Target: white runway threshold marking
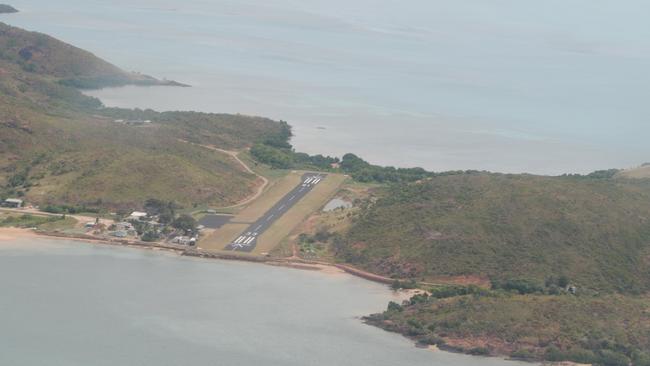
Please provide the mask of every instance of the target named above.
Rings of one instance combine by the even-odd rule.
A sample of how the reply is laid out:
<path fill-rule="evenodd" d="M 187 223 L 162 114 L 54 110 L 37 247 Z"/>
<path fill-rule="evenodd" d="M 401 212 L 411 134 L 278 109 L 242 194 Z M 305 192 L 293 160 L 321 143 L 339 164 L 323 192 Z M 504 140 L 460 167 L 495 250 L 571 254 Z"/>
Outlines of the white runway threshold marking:
<path fill-rule="evenodd" d="M 314 175 L 312 176 L 308 176 L 297 186 L 298 192 L 294 190 L 292 195 L 287 198 L 283 198 L 287 201 L 280 202 L 274 213 L 270 213 L 264 218 L 265 223 L 261 224 L 261 221 L 257 221 L 258 226 L 252 231 L 244 233 L 231 243 L 231 249 L 236 250 L 249 250 L 256 244 L 254 244 L 259 235 L 260 230 L 271 222 L 274 218 L 281 217 L 287 209 L 287 206 L 292 206 L 299 195 L 302 197 L 306 195 L 305 190 L 311 190 L 316 185 L 325 179 L 326 176 L 318 175 Z"/>

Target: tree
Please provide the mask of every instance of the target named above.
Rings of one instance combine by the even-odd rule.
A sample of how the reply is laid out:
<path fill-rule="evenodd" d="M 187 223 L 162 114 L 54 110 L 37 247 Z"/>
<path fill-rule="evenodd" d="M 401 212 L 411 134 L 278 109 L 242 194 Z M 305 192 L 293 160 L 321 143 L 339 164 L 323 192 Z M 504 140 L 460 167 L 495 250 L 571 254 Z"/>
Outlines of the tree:
<path fill-rule="evenodd" d="M 388 303 L 387 311 L 392 312 L 399 312 L 403 311 L 403 307 L 397 303 L 392 301 Z"/>
<path fill-rule="evenodd" d="M 145 232 L 143 236 L 142 235 L 142 240 L 146 242 L 152 242 L 158 240 L 160 237 L 157 233 L 152 230 L 148 230 L 150 231 Z"/>
<path fill-rule="evenodd" d="M 168 202 L 153 198 L 150 198 L 145 203 L 144 208 L 148 215 L 152 216 L 159 215 L 159 222 L 165 224 L 172 222 L 175 216 L 175 210 L 177 206 L 171 201 Z"/>
<path fill-rule="evenodd" d="M 195 230 L 197 226 L 197 222 L 192 216 L 185 214 L 180 216 L 173 221 L 172 226 L 177 229 L 187 231 L 193 231 Z"/>
<path fill-rule="evenodd" d="M 160 213 L 158 220 L 161 224 L 167 224 L 173 221 L 174 219 L 174 215 L 173 211 L 165 211 L 167 212 Z"/>
<path fill-rule="evenodd" d="M 558 278 L 557 283 L 558 287 L 562 288 L 566 288 L 569 284 L 570 281 L 569 281 L 568 277 L 563 275 Z"/>

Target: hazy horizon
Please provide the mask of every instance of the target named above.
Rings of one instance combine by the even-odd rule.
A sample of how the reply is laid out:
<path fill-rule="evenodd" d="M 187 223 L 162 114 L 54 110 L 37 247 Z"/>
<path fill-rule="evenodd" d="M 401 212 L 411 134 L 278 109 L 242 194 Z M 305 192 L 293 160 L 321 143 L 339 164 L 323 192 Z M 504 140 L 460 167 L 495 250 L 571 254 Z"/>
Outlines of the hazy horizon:
<path fill-rule="evenodd" d="M 637 166 L 650 159 L 648 109 L 645 105 L 650 77 L 645 70 L 650 58 L 650 29 L 644 26 L 645 3 L 635 1 L 616 2 L 577 0 L 568 3 L 557 0 L 544 2 L 502 0 L 488 4 L 475 0 L 463 2 L 415 1 L 406 6 L 387 0 L 378 2 L 360 1 L 190 1 L 181 3 L 164 0 L 87 2 L 70 0 L 53 3 L 41 0 L 12 2 L 22 13 L 1 18 L 7 23 L 47 33 L 93 52 L 123 68 L 192 84 L 193 88 L 108 89 L 91 93 L 110 105 L 145 108 L 252 114 L 285 120 L 295 127 L 294 145 L 298 151 L 337 155 L 353 152 L 378 165 L 421 166 L 434 170 L 470 169 L 555 174 Z"/>

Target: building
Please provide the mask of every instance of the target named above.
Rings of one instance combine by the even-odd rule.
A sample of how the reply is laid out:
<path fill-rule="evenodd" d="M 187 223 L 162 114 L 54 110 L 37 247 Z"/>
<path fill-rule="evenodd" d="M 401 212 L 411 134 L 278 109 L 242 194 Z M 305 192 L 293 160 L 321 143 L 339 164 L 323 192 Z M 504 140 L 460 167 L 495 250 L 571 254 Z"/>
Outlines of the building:
<path fill-rule="evenodd" d="M 11 199 L 11 198 L 5 200 L 2 205 L 6 207 L 17 208 L 22 207 L 23 205 L 23 200 L 17 199 Z"/>
<path fill-rule="evenodd" d="M 145 212 L 133 211 L 128 218 L 128 220 L 139 220 L 144 218 L 147 217 L 147 213 Z"/>
<path fill-rule="evenodd" d="M 135 228 L 131 223 L 127 222 L 119 222 L 121 223 L 116 223 L 114 226 L 114 230 L 117 232 L 122 232 L 126 233 L 126 235 L 136 236 L 137 232 Z"/>
<path fill-rule="evenodd" d="M 194 237 L 182 236 L 178 236 L 172 239 L 172 243 L 176 244 L 193 246 L 197 244 L 196 243 L 197 239 Z"/>

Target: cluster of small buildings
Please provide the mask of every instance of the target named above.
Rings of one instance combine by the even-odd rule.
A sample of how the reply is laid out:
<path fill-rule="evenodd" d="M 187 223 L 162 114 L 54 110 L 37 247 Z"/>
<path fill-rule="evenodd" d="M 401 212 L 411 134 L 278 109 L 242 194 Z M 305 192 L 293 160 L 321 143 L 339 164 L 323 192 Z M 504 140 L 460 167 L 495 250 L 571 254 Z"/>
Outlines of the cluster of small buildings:
<path fill-rule="evenodd" d="M 196 244 L 197 239 L 196 237 L 182 236 L 177 236 L 173 238 L 171 242 L 175 244 L 193 246 L 197 245 Z"/>
<path fill-rule="evenodd" d="M 145 212 L 133 211 L 127 218 L 127 220 L 142 220 L 146 218 L 147 218 L 148 214 Z"/>
<path fill-rule="evenodd" d="M 154 231 L 160 235 L 164 232 L 166 232 L 166 225 L 157 222 L 155 217 L 150 217 L 146 212 L 134 211 L 122 221 L 114 224 L 109 229 L 108 235 L 118 238 L 137 237 L 139 229 L 143 229 L 139 225 L 141 224 L 146 225 L 146 231 Z M 184 232 L 174 235 L 173 232 L 171 237 L 167 239 L 171 243 L 180 245 L 195 246 L 197 242 L 197 236 L 189 236 Z M 89 222 L 85 225 L 87 229 L 95 228 L 96 224 L 95 222 Z"/>
<path fill-rule="evenodd" d="M 120 238 L 124 238 L 128 236 L 136 236 L 137 232 L 135 228 L 132 223 L 128 222 L 122 222 L 115 224 L 114 231 L 112 231 L 110 235 L 116 237 Z"/>

